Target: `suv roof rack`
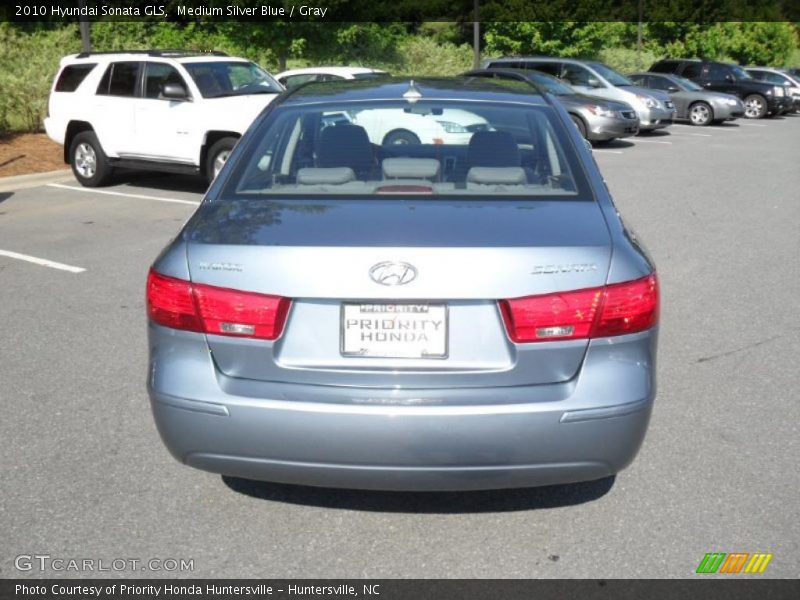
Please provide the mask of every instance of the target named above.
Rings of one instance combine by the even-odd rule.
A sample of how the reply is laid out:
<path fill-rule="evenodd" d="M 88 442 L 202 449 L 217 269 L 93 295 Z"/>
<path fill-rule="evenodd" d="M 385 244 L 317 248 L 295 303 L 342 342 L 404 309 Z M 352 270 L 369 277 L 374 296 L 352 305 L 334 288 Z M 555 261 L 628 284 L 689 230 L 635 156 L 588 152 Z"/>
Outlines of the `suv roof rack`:
<path fill-rule="evenodd" d="M 209 51 L 205 52 L 199 51 L 190 51 L 178 49 L 152 49 L 148 50 L 127 50 L 82 52 L 77 54 L 77 58 L 86 58 L 97 55 L 130 54 L 140 54 L 149 56 L 166 57 L 183 57 L 208 55 L 217 56 L 228 56 L 227 53 L 220 51 Z"/>

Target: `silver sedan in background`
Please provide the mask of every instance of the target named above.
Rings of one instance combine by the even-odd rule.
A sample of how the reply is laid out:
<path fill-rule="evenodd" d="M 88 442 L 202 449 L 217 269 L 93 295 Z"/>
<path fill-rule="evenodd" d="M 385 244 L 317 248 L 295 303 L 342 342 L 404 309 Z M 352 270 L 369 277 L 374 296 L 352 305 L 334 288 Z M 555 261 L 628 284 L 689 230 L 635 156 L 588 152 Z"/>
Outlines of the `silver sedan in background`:
<path fill-rule="evenodd" d="M 744 106 L 741 100 L 734 95 L 709 91 L 691 80 L 676 75 L 646 72 L 629 74 L 629 78 L 641 87 L 663 91 L 669 94 L 675 105 L 676 111 L 676 119 L 687 120 L 693 125 L 704 126 L 738 118 L 744 116 Z"/>
<path fill-rule="evenodd" d="M 569 85 L 555 77 L 536 70 L 490 68 L 475 70 L 463 73 L 461 77 L 516 80 L 528 82 L 536 89 L 540 89 L 555 96 L 567 111 L 584 139 L 594 142 L 608 142 L 613 140 L 637 135 L 639 131 L 639 120 L 636 111 L 628 104 L 624 102 L 580 93 Z"/>

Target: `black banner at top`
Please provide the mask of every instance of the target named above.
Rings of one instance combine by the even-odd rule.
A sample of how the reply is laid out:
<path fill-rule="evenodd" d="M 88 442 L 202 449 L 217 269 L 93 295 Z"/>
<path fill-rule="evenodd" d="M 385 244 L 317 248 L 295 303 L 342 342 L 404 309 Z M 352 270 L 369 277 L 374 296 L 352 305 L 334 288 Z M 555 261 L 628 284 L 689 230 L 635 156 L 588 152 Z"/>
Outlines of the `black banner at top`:
<path fill-rule="evenodd" d="M 346 22 L 417 22 L 430 21 L 473 22 L 477 5 L 480 21 L 575 21 L 580 22 L 603 21 L 642 22 L 659 21 L 707 23 L 723 21 L 785 21 L 800 22 L 800 0 L 588 0 L 456 0 L 133 0 L 88 0 L 84 2 L 53 0 L 12 0 L 0 7 L 0 20 L 20 22 L 73 22 L 83 18 L 89 20 L 199 22 L 225 21 Z"/>

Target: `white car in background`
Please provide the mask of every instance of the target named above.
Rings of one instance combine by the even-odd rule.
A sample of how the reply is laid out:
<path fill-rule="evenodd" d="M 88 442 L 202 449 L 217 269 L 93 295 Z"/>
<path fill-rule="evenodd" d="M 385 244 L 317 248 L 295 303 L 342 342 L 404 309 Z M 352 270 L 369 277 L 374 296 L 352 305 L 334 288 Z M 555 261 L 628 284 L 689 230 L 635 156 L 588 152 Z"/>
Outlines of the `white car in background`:
<path fill-rule="evenodd" d="M 467 145 L 474 132 L 491 130 L 490 126 L 484 118 L 472 112 L 461 109 L 445 108 L 435 111 L 410 106 L 400 116 L 396 110 L 388 109 L 375 109 L 353 112 L 350 116 L 352 123 L 365 129 L 371 142 L 381 145 L 416 144 Z"/>
<path fill-rule="evenodd" d="M 280 83 L 288 89 L 310 82 L 317 82 L 345 80 L 369 79 L 379 77 L 385 77 L 389 75 L 386 71 L 364 67 L 351 67 L 329 66 L 327 67 L 313 67 L 288 70 L 278 74 L 275 77 Z"/>
<path fill-rule="evenodd" d="M 400 117 L 396 110 L 387 110 L 373 109 L 361 111 L 351 111 L 346 115 L 341 113 L 329 115 L 329 124 L 346 121 L 364 128 L 371 142 L 380 145 L 411 144 L 440 144 L 467 145 L 474 132 L 491 129 L 487 121 L 480 116 L 466 110 L 445 108 L 432 113 L 429 109 L 418 109 L 411 104 Z M 367 79 L 390 76 L 384 71 L 363 67 L 312 67 L 286 71 L 276 75 L 276 79 L 288 89 L 307 83 Z"/>
<path fill-rule="evenodd" d="M 45 128 L 49 137 L 64 147 L 64 161 L 70 164 L 77 180 L 87 187 L 105 185 L 115 168 L 132 168 L 204 175 L 210 182 L 220 170 L 237 141 L 261 111 L 285 89 L 254 62 L 217 52 L 204 54 L 159 50 L 108 52 L 87 52 L 63 58 L 51 90 Z"/>

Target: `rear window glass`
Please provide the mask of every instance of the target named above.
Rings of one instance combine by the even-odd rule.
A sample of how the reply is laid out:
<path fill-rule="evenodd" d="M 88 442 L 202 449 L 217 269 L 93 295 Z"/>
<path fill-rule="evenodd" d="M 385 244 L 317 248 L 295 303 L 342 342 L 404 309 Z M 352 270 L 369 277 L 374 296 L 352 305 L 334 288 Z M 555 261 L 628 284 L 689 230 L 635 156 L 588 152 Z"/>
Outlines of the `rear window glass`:
<path fill-rule="evenodd" d="M 74 92 L 96 65 L 96 63 L 85 63 L 87 64 L 68 65 L 62 70 L 55 85 L 55 91 L 60 92 Z"/>
<path fill-rule="evenodd" d="M 223 195 L 244 196 L 340 195 L 355 196 L 507 196 L 591 198 L 568 135 L 550 107 L 493 103 L 422 101 L 388 101 L 369 103 L 318 104 L 277 108 L 255 131 L 226 187 Z"/>

